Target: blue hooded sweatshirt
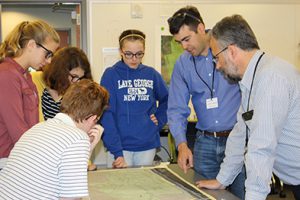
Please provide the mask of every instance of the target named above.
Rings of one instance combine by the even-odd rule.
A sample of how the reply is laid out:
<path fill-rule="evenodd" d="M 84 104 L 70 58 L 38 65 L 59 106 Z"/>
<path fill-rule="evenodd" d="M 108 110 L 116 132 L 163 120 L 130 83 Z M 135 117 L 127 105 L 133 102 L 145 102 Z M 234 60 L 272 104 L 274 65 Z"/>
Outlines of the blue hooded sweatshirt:
<path fill-rule="evenodd" d="M 167 123 L 167 117 L 166 113 L 167 109 L 168 93 L 167 87 L 161 76 L 154 68 L 141 64 L 135 69 L 130 68 L 123 61 L 119 61 L 113 66 L 107 69 L 104 73 L 101 79 L 101 85 L 105 87 L 110 93 L 109 108 L 102 116 L 101 123 L 104 128 L 103 141 L 106 148 L 114 155 L 115 159 L 118 157 L 123 156 L 123 150 L 132 151 L 143 151 L 155 148 L 160 147 L 160 138 L 159 131 Z M 158 121 L 158 125 L 155 125 L 150 118 L 151 113 L 155 115 Z"/>

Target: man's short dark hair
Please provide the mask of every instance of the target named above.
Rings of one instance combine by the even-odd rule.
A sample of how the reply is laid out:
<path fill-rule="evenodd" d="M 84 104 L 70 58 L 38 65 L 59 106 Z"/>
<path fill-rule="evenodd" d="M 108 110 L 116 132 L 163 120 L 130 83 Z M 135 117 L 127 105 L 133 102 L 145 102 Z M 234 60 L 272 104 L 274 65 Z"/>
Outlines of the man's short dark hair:
<path fill-rule="evenodd" d="M 185 25 L 189 26 L 190 30 L 197 32 L 197 28 L 199 23 L 200 23 L 204 24 L 203 20 L 197 8 L 193 6 L 187 6 L 180 9 L 173 14 L 173 16 L 168 19 L 169 29 L 169 30 L 172 35 L 177 34 L 182 26 Z"/>

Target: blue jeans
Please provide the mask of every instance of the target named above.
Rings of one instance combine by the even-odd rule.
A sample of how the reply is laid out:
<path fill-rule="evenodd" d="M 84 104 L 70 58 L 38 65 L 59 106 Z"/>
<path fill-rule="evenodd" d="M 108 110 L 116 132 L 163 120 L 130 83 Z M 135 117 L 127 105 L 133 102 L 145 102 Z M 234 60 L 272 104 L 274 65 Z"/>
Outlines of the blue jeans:
<path fill-rule="evenodd" d="M 194 162 L 194 167 L 195 171 L 207 179 L 215 179 L 219 172 L 221 164 L 225 155 L 225 149 L 226 145 L 227 137 L 220 137 L 206 136 L 201 131 L 197 131 L 193 152 L 194 154 L 193 158 Z M 242 172 L 237 176 L 235 180 L 231 186 L 229 186 L 229 190 L 235 195 L 244 200 L 245 192 L 245 186 L 244 188 L 245 180 L 245 169 L 243 168 Z"/>
<path fill-rule="evenodd" d="M 287 186 L 291 187 L 295 200 L 300 200 L 300 185 L 287 185 Z"/>
<path fill-rule="evenodd" d="M 135 166 L 142 166 L 153 165 L 153 161 L 156 153 L 156 148 L 152 149 L 150 149 L 148 150 L 135 152 L 131 151 L 127 151 L 123 150 L 123 152 L 124 158 L 128 166 L 128 167 Z M 114 157 L 108 150 L 107 155 L 107 167 L 111 168 L 114 160 Z"/>

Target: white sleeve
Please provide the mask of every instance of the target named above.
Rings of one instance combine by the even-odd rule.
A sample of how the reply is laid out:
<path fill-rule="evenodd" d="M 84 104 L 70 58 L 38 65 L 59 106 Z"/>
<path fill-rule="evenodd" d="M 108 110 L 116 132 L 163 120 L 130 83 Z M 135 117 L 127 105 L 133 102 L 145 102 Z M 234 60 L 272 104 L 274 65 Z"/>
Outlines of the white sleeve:
<path fill-rule="evenodd" d="M 59 186 L 59 197 L 83 197 L 88 196 L 87 170 L 88 158 L 89 160 L 90 142 L 87 140 L 79 140 L 74 143 L 68 146 L 62 155 L 60 165 L 58 166 Z"/>
<path fill-rule="evenodd" d="M 244 122 L 241 116 L 243 112 L 243 110 L 241 106 L 237 114 L 237 122 L 234 127 L 229 136 L 226 143 L 225 156 L 221 165 L 221 167 L 216 179 L 223 185 L 226 186 L 230 185 L 241 171 L 244 164 L 245 141 L 246 137 L 246 127 Z"/>

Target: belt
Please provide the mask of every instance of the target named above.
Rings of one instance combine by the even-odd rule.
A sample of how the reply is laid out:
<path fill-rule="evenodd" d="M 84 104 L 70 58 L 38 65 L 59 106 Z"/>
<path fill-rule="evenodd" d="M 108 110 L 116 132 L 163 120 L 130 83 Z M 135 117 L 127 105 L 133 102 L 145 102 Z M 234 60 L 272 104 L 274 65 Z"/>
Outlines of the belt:
<path fill-rule="evenodd" d="M 232 129 L 230 130 L 228 130 L 216 132 L 211 132 L 199 130 L 200 132 L 207 136 L 222 137 L 228 137 Z"/>

